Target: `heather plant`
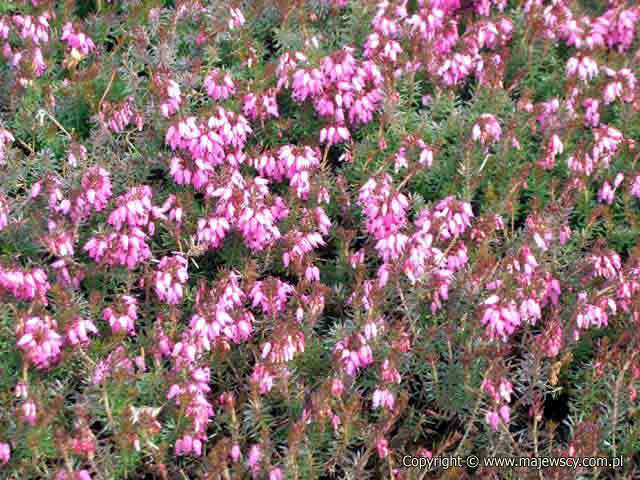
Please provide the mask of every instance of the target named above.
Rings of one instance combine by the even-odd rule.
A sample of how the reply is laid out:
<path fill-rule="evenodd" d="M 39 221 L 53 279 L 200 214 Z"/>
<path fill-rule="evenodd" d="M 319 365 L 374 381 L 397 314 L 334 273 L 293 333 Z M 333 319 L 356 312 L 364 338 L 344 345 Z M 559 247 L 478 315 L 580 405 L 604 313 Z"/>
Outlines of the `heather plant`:
<path fill-rule="evenodd" d="M 0 8 L 0 478 L 75 480 L 103 479 L 524 478 L 633 478 L 640 474 L 640 163 L 640 7 L 634 1 L 500 0 L 259 0 L 241 3 L 206 0 L 4 0 Z M 406 468 L 404 456 L 621 457 L 623 466 L 544 470 L 471 467 L 432 471 Z"/>

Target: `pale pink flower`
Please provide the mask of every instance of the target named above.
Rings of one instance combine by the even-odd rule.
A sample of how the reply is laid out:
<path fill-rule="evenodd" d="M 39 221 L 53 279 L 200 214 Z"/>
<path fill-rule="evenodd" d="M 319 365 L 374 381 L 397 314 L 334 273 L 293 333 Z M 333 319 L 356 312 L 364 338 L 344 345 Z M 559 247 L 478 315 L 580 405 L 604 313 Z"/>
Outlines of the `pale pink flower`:
<path fill-rule="evenodd" d="M 9 203 L 7 199 L 4 195 L 0 193 L 0 232 L 9 224 L 9 220 L 10 210 Z"/>
<path fill-rule="evenodd" d="M 49 34 L 50 30 L 49 19 L 51 18 L 51 14 L 47 11 L 37 17 L 22 15 L 14 15 L 12 19 L 16 27 L 16 32 L 21 39 L 30 39 L 37 45 L 45 44 L 49 42 Z"/>
<path fill-rule="evenodd" d="M 42 317 L 36 316 L 29 317 L 19 322 L 16 329 L 17 343 L 18 348 L 22 350 L 27 360 L 39 369 L 47 369 L 58 361 L 61 351 L 63 340 L 60 334 L 56 331 L 57 327 L 57 322 L 51 317 L 46 315 Z"/>
<path fill-rule="evenodd" d="M 591 58 L 587 56 L 580 56 L 570 58 L 566 66 L 566 73 L 568 77 L 578 76 L 582 81 L 586 82 L 591 80 L 598 75 L 599 69 L 597 63 Z"/>
<path fill-rule="evenodd" d="M 638 199 L 640 199 L 640 175 L 637 175 L 635 178 L 631 187 L 631 194 L 637 198 Z"/>
<path fill-rule="evenodd" d="M 178 112 L 182 103 L 181 91 L 178 83 L 171 79 L 164 81 L 164 96 L 160 108 L 161 113 L 166 119 Z"/>
<path fill-rule="evenodd" d="M 622 266 L 621 258 L 615 251 L 610 250 L 599 253 L 595 253 L 589 256 L 588 260 L 593 269 L 592 277 L 602 277 L 609 280 L 617 278 Z"/>
<path fill-rule="evenodd" d="M 247 459 L 247 463 L 249 467 L 254 474 L 259 471 L 260 464 L 262 460 L 262 455 L 263 455 L 261 446 L 258 444 L 253 444 L 249 450 Z"/>
<path fill-rule="evenodd" d="M 553 169 L 556 163 L 556 159 L 559 154 L 563 153 L 564 149 L 564 145 L 558 136 L 559 135 L 553 134 L 549 140 L 545 149 L 543 158 L 538 161 L 538 165 L 539 165 L 544 169 L 549 170 Z"/>
<path fill-rule="evenodd" d="M 339 125 L 335 125 L 333 126 L 329 126 L 322 128 L 320 132 L 320 136 L 319 140 L 321 144 L 328 144 L 328 146 L 331 146 L 348 141 L 352 137 L 349 131 L 346 127 Z"/>
<path fill-rule="evenodd" d="M 98 330 L 94 323 L 91 320 L 78 317 L 67 327 L 66 336 L 66 342 L 72 346 L 85 344 L 89 342 L 89 335 L 91 334 L 98 335 Z"/>
<path fill-rule="evenodd" d="M 373 362 L 373 355 L 371 349 L 363 335 L 357 335 L 354 337 L 348 337 L 337 342 L 334 351 L 343 365 L 344 371 L 351 376 L 355 376 L 359 369 L 363 368 L 369 365 Z"/>
<path fill-rule="evenodd" d="M 77 167 L 79 160 L 85 161 L 87 157 L 87 149 L 82 145 L 73 142 L 69 149 L 68 155 L 67 156 L 67 160 L 70 166 Z"/>
<path fill-rule="evenodd" d="M 624 173 L 618 173 L 614 179 L 613 184 L 609 184 L 609 180 L 605 180 L 598 192 L 598 201 L 611 205 L 614 200 L 614 196 L 617 189 L 621 184 L 624 179 Z"/>
<path fill-rule="evenodd" d="M 472 138 L 483 145 L 487 145 L 499 141 L 502 135 L 502 130 L 495 116 L 488 114 L 482 114 L 474 125 L 472 131 Z"/>
<path fill-rule="evenodd" d="M 559 324 L 553 323 L 545 332 L 537 337 L 540 339 L 542 349 L 546 356 L 551 357 L 556 357 L 560 352 L 563 345 L 563 334 L 562 329 Z"/>
<path fill-rule="evenodd" d="M 6 151 L 6 147 L 11 144 L 16 140 L 13 136 L 9 131 L 5 129 L 0 127 L 0 166 L 6 164 L 6 158 L 5 160 Z"/>
<path fill-rule="evenodd" d="M 103 102 L 99 113 L 99 117 L 102 123 L 106 125 L 106 127 L 115 133 L 120 133 L 130 124 L 135 123 L 139 131 L 142 130 L 142 117 L 139 117 L 134 111 L 134 98 L 130 96 L 118 104 L 112 104 L 107 101 Z"/>
<path fill-rule="evenodd" d="M 279 468 L 273 468 L 269 473 L 269 480 L 283 480 L 284 477 L 281 469 Z"/>
<path fill-rule="evenodd" d="M 107 205 L 112 195 L 112 186 L 109 172 L 103 168 L 98 166 L 93 166 L 86 171 L 83 176 L 81 182 L 81 189 L 75 200 L 71 213 L 73 218 L 78 219 L 84 218 L 90 214 L 92 210 L 98 212 L 103 210 Z"/>
<path fill-rule="evenodd" d="M 65 42 L 73 57 L 80 59 L 95 50 L 95 45 L 91 38 L 85 34 L 76 30 L 74 26 L 71 22 L 67 22 L 63 27 L 60 39 Z"/>
<path fill-rule="evenodd" d="M 481 321 L 486 328 L 490 338 L 500 338 L 506 341 L 509 336 L 513 334 L 515 330 L 521 323 L 521 317 L 518 309 L 514 301 L 503 301 L 498 295 L 494 294 L 485 300 L 482 304 L 484 311 Z"/>
<path fill-rule="evenodd" d="M 337 378 L 333 378 L 331 382 L 331 394 L 336 398 L 337 398 L 341 397 L 344 391 L 344 386 L 343 381 Z"/>
<path fill-rule="evenodd" d="M 251 382 L 257 386 L 260 394 L 262 395 L 266 394 L 270 392 L 274 385 L 274 378 L 273 374 L 267 366 L 261 364 L 257 364 L 254 368 L 253 373 L 251 377 Z"/>
<path fill-rule="evenodd" d="M 184 287 L 188 279 L 187 260 L 180 254 L 174 254 L 172 257 L 166 256 L 161 259 L 158 270 L 154 273 L 154 289 L 160 300 L 169 304 L 174 305 L 180 303 L 183 297 Z"/>
<path fill-rule="evenodd" d="M 120 295 L 114 302 L 112 307 L 108 307 L 103 310 L 103 319 L 109 322 L 113 334 L 122 333 L 129 335 L 135 335 L 135 322 L 137 319 L 137 301 L 134 297 L 127 295 Z"/>
<path fill-rule="evenodd" d="M 376 447 L 378 455 L 381 458 L 386 458 L 389 453 L 388 442 L 384 437 L 381 436 L 377 438 L 376 443 Z"/>
<path fill-rule="evenodd" d="M 235 88 L 234 83 L 230 74 L 218 69 L 214 69 L 204 78 L 204 86 L 209 96 L 215 100 L 226 100 L 235 94 Z"/>
<path fill-rule="evenodd" d="M 10 459 L 11 455 L 11 449 L 9 444 L 4 442 L 0 442 L 0 465 L 4 465 L 7 464 Z"/>
<path fill-rule="evenodd" d="M 21 404 L 19 416 L 20 420 L 30 424 L 31 426 L 35 426 L 37 419 L 38 414 L 36 405 L 34 401 L 30 399 L 28 399 Z"/>
<path fill-rule="evenodd" d="M 599 100 L 592 98 L 588 98 L 584 100 L 583 105 L 585 109 L 584 120 L 586 126 L 594 127 L 598 126 L 600 122 L 599 105 Z"/>
<path fill-rule="evenodd" d="M 191 435 L 185 435 L 176 441 L 175 448 L 175 452 L 177 456 L 192 454 L 199 456 L 202 454 L 202 442 L 199 438 L 195 438 Z"/>
<path fill-rule="evenodd" d="M 253 93 L 249 93 L 243 97 L 243 114 L 252 120 L 260 119 L 264 120 L 270 117 L 279 117 L 278 107 L 276 97 L 276 92 L 274 89 L 270 89 L 265 92 L 257 94 Z"/>
<path fill-rule="evenodd" d="M 44 305 L 48 304 L 46 296 L 48 291 L 51 287 L 48 281 L 47 276 L 44 270 L 38 268 L 29 270 L 18 268 L 6 268 L 0 265 L 0 288 L 9 292 L 15 297 L 20 300 L 36 300 Z"/>
<path fill-rule="evenodd" d="M 245 22 L 245 18 L 242 13 L 240 9 L 236 8 L 231 8 L 230 11 L 231 18 L 228 22 L 228 26 L 229 30 L 234 30 L 242 26 Z"/>
<path fill-rule="evenodd" d="M 230 454 L 230 456 L 233 462 L 238 462 L 242 455 L 240 447 L 238 444 L 234 444 L 231 449 Z"/>
<path fill-rule="evenodd" d="M 80 470 L 75 470 L 71 472 L 64 470 L 60 470 L 54 475 L 53 480 L 91 480 L 92 477 L 88 471 L 84 469 Z"/>
<path fill-rule="evenodd" d="M 381 408 L 386 409 L 390 411 L 393 410 L 395 403 L 395 397 L 393 393 L 387 389 L 379 389 L 379 388 L 374 391 L 372 399 L 372 404 L 374 409 Z"/>
<path fill-rule="evenodd" d="M 255 307 L 259 305 L 263 312 L 267 315 L 277 314 L 283 311 L 289 296 L 294 293 L 295 289 L 291 285 L 276 278 L 272 277 L 266 280 L 255 282 L 248 296 L 252 299 L 252 306 Z"/>

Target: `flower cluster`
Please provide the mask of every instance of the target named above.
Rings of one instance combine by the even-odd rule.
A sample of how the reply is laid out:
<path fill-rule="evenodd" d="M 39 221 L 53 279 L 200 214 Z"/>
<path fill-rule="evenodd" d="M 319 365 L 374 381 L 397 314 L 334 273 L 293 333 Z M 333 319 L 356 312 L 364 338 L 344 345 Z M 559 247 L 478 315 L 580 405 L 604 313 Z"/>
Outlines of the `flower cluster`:
<path fill-rule="evenodd" d="M 38 316 L 33 316 L 22 320 L 16 327 L 17 346 L 23 351 L 26 360 L 38 368 L 45 369 L 51 366 L 59 360 L 63 341 L 62 337 L 57 331 L 58 326 L 56 321 L 48 315 L 42 317 Z"/>
<path fill-rule="evenodd" d="M 162 210 L 152 204 L 152 190 L 147 186 L 132 187 L 127 193 L 116 198 L 116 207 L 110 214 L 107 221 L 112 228 L 112 232 L 94 236 L 89 239 L 83 248 L 95 262 L 103 262 L 109 265 L 124 265 L 133 271 L 139 263 L 151 258 L 151 252 L 147 241 L 155 232 L 154 219 L 165 218 Z"/>
<path fill-rule="evenodd" d="M 179 304 L 183 298 L 184 292 L 184 286 L 188 280 L 187 261 L 185 257 L 179 254 L 170 257 L 166 256 L 160 260 L 159 267 L 154 276 L 154 289 L 160 300 L 170 304 Z"/>
<path fill-rule="evenodd" d="M 68 22 L 63 27 L 60 39 L 65 42 L 70 50 L 71 56 L 79 60 L 83 57 L 88 55 L 96 48 L 94 43 L 91 38 L 84 33 L 77 31 L 72 23 Z"/>

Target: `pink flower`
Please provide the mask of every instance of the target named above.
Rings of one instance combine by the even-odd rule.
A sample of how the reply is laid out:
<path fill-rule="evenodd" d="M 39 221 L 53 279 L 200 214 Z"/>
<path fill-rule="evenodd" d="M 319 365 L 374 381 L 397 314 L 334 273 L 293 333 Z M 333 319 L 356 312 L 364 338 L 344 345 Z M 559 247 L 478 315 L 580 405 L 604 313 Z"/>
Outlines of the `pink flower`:
<path fill-rule="evenodd" d="M 538 165 L 542 168 L 546 170 L 550 170 L 554 168 L 556 161 L 556 157 L 564 151 L 564 146 L 562 142 L 559 137 L 554 133 L 549 140 L 546 147 L 544 155 L 542 159 L 538 161 Z"/>
<path fill-rule="evenodd" d="M 49 12 L 45 12 L 37 17 L 22 15 L 13 15 L 13 21 L 16 26 L 16 32 L 20 38 L 32 40 L 36 45 L 46 44 L 49 40 L 49 32 L 50 28 L 49 21 L 51 15 Z"/>
<path fill-rule="evenodd" d="M 418 163 L 423 166 L 430 167 L 433 165 L 433 161 L 434 155 L 433 150 L 421 140 L 419 140 L 418 144 L 421 148 L 420 157 L 419 155 Z"/>
<path fill-rule="evenodd" d="M 214 69 L 204 78 L 204 86 L 209 96 L 215 100 L 226 100 L 235 94 L 235 87 L 231 75 L 218 69 Z"/>
<path fill-rule="evenodd" d="M 587 329 L 591 327 L 597 327 L 599 328 L 608 326 L 608 316 L 607 309 L 611 312 L 615 314 L 617 310 L 617 306 L 615 302 L 612 298 L 603 297 L 594 304 L 588 303 L 588 296 L 586 292 L 580 292 L 578 296 L 578 312 L 576 318 L 576 324 L 579 329 Z M 579 332 L 575 330 L 574 335 L 575 338 L 579 337 Z"/>
<path fill-rule="evenodd" d="M 10 214 L 9 203 L 7 199 L 4 195 L 0 193 L 0 232 L 9 224 L 9 216 Z"/>
<path fill-rule="evenodd" d="M 607 67 L 604 70 L 608 78 L 608 82 L 606 84 L 602 95 L 603 95 L 604 104 L 607 105 L 619 99 L 625 102 L 629 103 L 633 101 L 635 97 L 636 85 L 637 81 L 635 75 L 632 70 L 628 68 L 624 68 L 616 72 L 616 71 Z"/>
<path fill-rule="evenodd" d="M 485 145 L 499 141 L 502 135 L 502 130 L 495 116 L 488 114 L 481 114 L 472 130 L 472 136 L 473 140 Z"/>
<path fill-rule="evenodd" d="M 252 120 L 260 119 L 264 120 L 270 117 L 279 117 L 279 113 L 276 98 L 276 92 L 273 88 L 263 93 L 258 94 L 250 93 L 244 96 L 243 101 L 243 114 Z"/>
<path fill-rule="evenodd" d="M 257 386 L 260 394 L 262 395 L 266 394 L 270 392 L 274 385 L 274 378 L 269 368 L 261 364 L 257 364 L 254 368 L 253 373 L 251 377 L 251 382 Z"/>
<path fill-rule="evenodd" d="M 496 381 L 489 380 L 485 380 L 482 385 L 483 390 L 492 397 L 493 401 L 497 403 L 504 402 L 509 403 L 511 399 L 511 395 L 513 392 L 513 387 L 510 381 L 504 377 Z"/>
<path fill-rule="evenodd" d="M 234 30 L 242 26 L 245 22 L 245 18 L 239 8 L 231 8 L 230 10 L 231 18 L 228 22 L 228 26 L 229 30 Z"/>
<path fill-rule="evenodd" d="M 615 192 L 622 182 L 624 178 L 624 173 L 618 173 L 614 180 L 613 185 L 610 185 L 606 179 L 598 192 L 598 200 L 601 202 L 606 203 L 610 205 L 613 203 L 614 199 Z"/>
<path fill-rule="evenodd" d="M 159 266 L 159 270 L 155 272 L 154 279 L 154 289 L 160 300 L 172 305 L 180 303 L 182 299 L 184 287 L 188 279 L 187 260 L 180 254 L 174 254 L 172 257 L 166 256 L 161 259 Z"/>
<path fill-rule="evenodd" d="M 389 410 L 389 411 L 393 410 L 395 403 L 395 397 L 393 393 L 387 389 L 376 389 L 373 394 L 372 401 L 373 409 L 382 408 Z"/>
<path fill-rule="evenodd" d="M 124 333 L 128 335 L 135 335 L 135 322 L 137 319 L 137 301 L 134 297 L 127 295 L 120 295 L 114 302 L 112 307 L 108 307 L 103 310 L 103 319 L 109 322 L 113 334 Z"/>
<path fill-rule="evenodd" d="M 305 342 L 305 337 L 302 331 L 293 332 L 277 330 L 272 337 L 272 340 L 263 344 L 261 358 L 267 360 L 272 364 L 285 363 L 291 361 L 297 353 L 304 352 Z"/>
<path fill-rule="evenodd" d="M 264 173 L 274 173 L 274 180 L 281 180 L 280 174 L 285 176 L 289 181 L 290 186 L 294 188 L 298 197 L 303 199 L 307 199 L 310 189 L 310 173 L 315 170 L 320 166 L 320 153 L 317 148 L 306 146 L 299 147 L 291 145 L 284 145 L 278 150 L 277 159 L 278 164 L 276 168 L 271 168 Z"/>
<path fill-rule="evenodd" d="M 586 82 L 592 80 L 598 73 L 599 69 L 597 64 L 594 60 L 587 56 L 571 57 L 566 66 L 566 74 L 570 77 L 577 75 L 582 81 Z"/>
<path fill-rule="evenodd" d="M 349 131 L 346 127 L 339 125 L 323 127 L 320 132 L 320 136 L 319 140 L 321 144 L 328 144 L 328 146 L 332 146 L 347 141 L 352 137 Z"/>
<path fill-rule="evenodd" d="M 167 395 L 167 399 L 173 399 L 190 421 L 190 425 L 180 439 L 176 442 L 175 449 L 176 455 L 187 455 L 192 454 L 198 456 L 202 455 L 202 447 L 207 438 L 206 431 L 211 418 L 214 414 L 213 407 L 207 398 L 209 392 L 210 370 L 206 367 L 197 367 L 192 363 L 179 367 L 184 369 L 185 377 L 178 383 L 172 385 Z"/>
<path fill-rule="evenodd" d="M 249 450 L 247 461 L 248 466 L 255 475 L 259 470 L 259 465 L 262 459 L 262 447 L 258 444 L 253 444 Z"/>
<path fill-rule="evenodd" d="M 18 338 L 17 345 L 20 350 L 22 350 L 27 360 L 39 369 L 44 369 L 48 368 L 58 361 L 61 352 L 62 344 L 62 338 L 57 331 L 57 323 L 52 317 L 45 315 L 44 317 L 34 316 L 28 318 L 20 321 L 17 326 L 16 335 Z"/>
<path fill-rule="evenodd" d="M 368 345 L 364 336 L 358 335 L 346 338 L 337 342 L 334 351 L 342 363 L 344 371 L 351 376 L 355 376 L 359 369 L 363 368 L 373 363 L 373 355 L 370 346 Z"/>
<path fill-rule="evenodd" d="M 207 219 L 200 218 L 198 221 L 197 241 L 204 245 L 205 245 L 210 249 L 215 249 L 220 247 L 230 228 L 228 221 L 224 217 L 220 218 L 211 217 Z"/>
<path fill-rule="evenodd" d="M 21 381 L 16 384 L 15 393 L 15 397 L 21 399 L 25 400 L 29 398 L 28 386 L 23 382 Z"/>
<path fill-rule="evenodd" d="M 622 267 L 621 258 L 615 251 L 610 250 L 603 252 L 590 255 L 588 260 L 593 269 L 592 277 L 602 277 L 609 280 L 616 279 Z"/>
<path fill-rule="evenodd" d="M 69 165 L 73 167 L 78 167 L 78 160 L 86 160 L 87 156 L 87 151 L 85 147 L 81 144 L 73 143 L 70 147 L 67 158 Z"/>
<path fill-rule="evenodd" d="M 635 178 L 631 187 L 631 194 L 637 198 L 640 199 L 640 175 L 637 175 Z"/>
<path fill-rule="evenodd" d="M 94 385 L 100 385 L 106 379 L 117 373 L 126 376 L 130 376 L 134 374 L 134 365 L 127 353 L 122 345 L 120 345 L 107 356 L 106 359 L 100 360 L 96 365 L 91 380 Z"/>
<path fill-rule="evenodd" d="M 344 386 L 343 381 L 337 378 L 333 378 L 331 382 L 331 393 L 333 397 L 337 398 L 341 397 L 344 391 Z"/>
<path fill-rule="evenodd" d="M 500 417 L 498 413 L 494 411 L 488 411 L 485 417 L 485 419 L 486 423 L 490 426 L 493 431 L 497 431 L 498 427 L 500 423 Z"/>
<path fill-rule="evenodd" d="M 460 83 L 471 74 L 473 66 L 473 58 L 469 55 L 460 53 L 456 53 L 445 59 L 442 63 L 437 72 L 446 86 L 451 87 Z"/>
<path fill-rule="evenodd" d="M 255 282 L 248 296 L 252 299 L 252 306 L 255 307 L 259 305 L 263 312 L 267 315 L 277 314 L 283 311 L 289 296 L 295 291 L 292 286 L 276 278 L 272 277 L 264 281 Z"/>
<path fill-rule="evenodd" d="M 387 458 L 385 457 L 389 454 L 388 441 L 383 437 L 381 436 L 377 438 L 376 443 L 376 447 L 378 455 L 381 458 Z"/>
<path fill-rule="evenodd" d="M 376 248 L 385 262 L 396 257 L 404 250 L 408 237 L 399 231 L 406 224 L 406 211 L 408 207 L 408 201 L 404 194 L 392 190 L 391 178 L 387 173 L 378 179 L 370 178 L 360 189 L 358 201 L 362 207 L 366 220 L 366 227 L 369 233 L 377 240 Z"/>
<path fill-rule="evenodd" d="M 585 113 L 584 120 L 586 126 L 596 127 L 600 124 L 599 104 L 599 100 L 592 98 L 588 98 L 584 100 L 583 105 L 585 109 Z"/>
<path fill-rule="evenodd" d="M 486 326 L 488 334 L 490 338 L 495 338 L 499 337 L 506 341 L 507 337 L 513 334 L 516 328 L 521 322 L 521 317 L 514 301 L 502 301 L 500 297 L 494 294 L 483 302 L 484 312 L 481 320 L 482 324 Z"/>
<path fill-rule="evenodd" d="M 243 307 L 245 295 L 238 282 L 239 276 L 234 273 L 229 273 L 220 280 L 215 290 L 206 289 L 204 284 L 197 291 L 195 311 L 190 323 L 190 334 L 197 342 L 198 346 L 205 350 L 209 350 L 213 341 L 225 339 L 238 343 L 248 339 L 252 333 L 253 315 Z"/>
<path fill-rule="evenodd" d="M 152 192 L 149 186 L 144 185 L 131 188 L 127 193 L 120 196 L 116 199 L 117 206 L 108 217 L 108 223 L 112 225 L 116 230 L 121 231 L 126 224 L 130 227 L 138 227 L 147 226 L 152 216 L 153 207 L 151 202 L 152 200 Z"/>
<path fill-rule="evenodd" d="M 94 43 L 90 37 L 81 32 L 76 31 L 75 28 L 71 22 L 67 22 L 63 27 L 60 39 L 65 42 L 70 50 L 73 57 L 80 59 L 92 52 L 96 48 Z"/>
<path fill-rule="evenodd" d="M 53 480 L 91 480 L 91 476 L 89 472 L 83 469 L 84 470 L 76 470 L 70 473 L 65 470 L 59 470 L 53 478 Z"/>
<path fill-rule="evenodd" d="M 28 399 L 20 406 L 20 413 L 19 418 L 23 421 L 30 424 L 31 426 L 35 426 L 37 419 L 37 408 L 35 403 L 32 399 Z"/>
<path fill-rule="evenodd" d="M 234 463 L 238 461 L 241 457 L 242 456 L 240 447 L 238 444 L 234 444 L 231 449 L 230 454 L 231 459 Z"/>
<path fill-rule="evenodd" d="M 7 164 L 5 158 L 6 150 L 6 146 L 11 144 L 16 140 L 11 133 L 3 128 L 0 127 L 0 166 Z"/>
<path fill-rule="evenodd" d="M 546 356 L 551 357 L 556 357 L 559 353 L 563 345 L 563 334 L 562 329 L 559 324 L 554 323 L 542 334 L 538 337 L 541 342 L 541 347 Z"/>
<path fill-rule="evenodd" d="M 48 282 L 47 275 L 44 270 L 38 268 L 30 270 L 14 268 L 6 268 L 0 265 L 0 290 L 6 290 L 19 300 L 36 300 L 44 305 L 48 304 L 46 296 L 48 291 L 51 287 Z"/>
<path fill-rule="evenodd" d="M 161 114 L 166 118 L 168 118 L 178 112 L 182 102 L 180 86 L 173 80 L 167 78 L 163 83 L 164 97 L 160 107 Z"/>
<path fill-rule="evenodd" d="M 8 443 L 0 442 L 0 464 L 4 465 L 7 464 L 11 456 L 11 449 L 9 444 Z"/>
<path fill-rule="evenodd" d="M 122 102 L 116 105 L 112 104 L 108 101 L 104 101 L 101 106 L 101 110 L 99 113 L 99 117 L 102 123 L 106 125 L 106 127 L 115 133 L 120 133 L 130 124 L 135 122 L 138 130 L 142 130 L 142 117 L 134 112 L 134 97 L 128 97 Z"/>
<path fill-rule="evenodd" d="M 93 209 L 97 212 L 101 211 L 107 206 L 108 202 L 112 195 L 112 186 L 109 172 L 99 166 L 95 166 L 88 169 L 84 174 L 81 181 L 82 188 L 75 200 L 75 204 L 72 208 L 72 217 L 76 219 L 80 219 L 84 218 L 90 214 Z"/>
<path fill-rule="evenodd" d="M 190 435 L 186 435 L 177 440 L 175 446 L 175 453 L 179 456 L 184 455 L 188 455 L 192 453 L 197 456 L 200 456 L 202 453 L 202 442 L 201 440 Z"/>
<path fill-rule="evenodd" d="M 98 334 L 97 326 L 90 320 L 84 319 L 78 316 L 68 328 L 67 326 L 66 339 L 71 346 L 85 344 L 89 342 L 89 334 Z"/>
<path fill-rule="evenodd" d="M 281 469 L 279 468 L 273 468 L 269 473 L 269 480 L 283 480 L 284 477 Z"/>

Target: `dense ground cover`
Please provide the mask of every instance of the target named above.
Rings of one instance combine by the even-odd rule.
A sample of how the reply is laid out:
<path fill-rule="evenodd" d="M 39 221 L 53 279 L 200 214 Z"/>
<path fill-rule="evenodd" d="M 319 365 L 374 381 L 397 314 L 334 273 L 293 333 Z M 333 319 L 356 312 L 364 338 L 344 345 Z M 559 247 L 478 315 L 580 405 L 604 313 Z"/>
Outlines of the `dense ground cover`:
<path fill-rule="evenodd" d="M 243 3 L 157 0 L 88 1 L 4 0 L 0 8 L 0 478 L 72 480 L 143 478 L 547 478 L 631 478 L 639 473 L 640 429 L 637 390 L 640 386 L 640 99 L 638 91 L 640 7 L 631 1 L 456 0 L 366 1 L 255 1 Z M 514 470 L 482 468 L 427 472 L 403 468 L 403 456 L 623 456 L 624 468 Z"/>

